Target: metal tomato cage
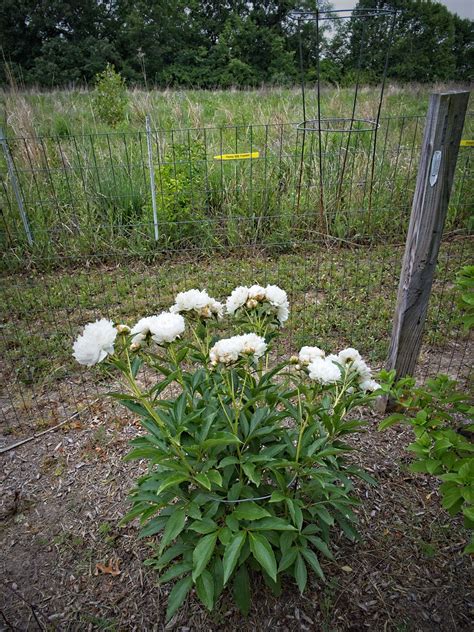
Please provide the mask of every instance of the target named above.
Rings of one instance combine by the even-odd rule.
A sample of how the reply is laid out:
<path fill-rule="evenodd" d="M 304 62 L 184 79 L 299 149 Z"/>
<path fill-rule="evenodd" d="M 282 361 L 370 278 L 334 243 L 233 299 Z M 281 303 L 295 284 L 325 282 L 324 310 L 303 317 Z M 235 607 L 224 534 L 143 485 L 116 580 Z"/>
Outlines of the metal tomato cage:
<path fill-rule="evenodd" d="M 296 127 L 301 136 L 300 166 L 298 179 L 296 209 L 300 207 L 307 135 L 316 136 L 317 141 L 316 156 L 319 193 L 319 207 L 320 229 L 324 234 L 328 234 L 328 222 L 325 205 L 325 157 L 328 135 L 333 134 L 341 135 L 338 154 L 339 160 L 334 208 L 336 213 L 341 208 L 344 177 L 347 169 L 349 152 L 353 135 L 369 136 L 369 142 L 365 141 L 368 160 L 366 167 L 367 178 L 364 185 L 368 192 L 366 204 L 369 223 L 370 219 L 378 131 L 386 82 L 389 57 L 397 16 L 397 10 L 360 8 L 349 10 L 317 8 L 313 11 L 294 11 L 291 16 L 297 27 L 299 50 L 299 63 L 301 86 L 301 100 L 303 120 Z M 323 111 L 327 108 L 322 99 L 321 63 L 326 59 L 327 52 L 324 48 L 324 38 L 325 33 L 330 41 L 342 33 L 346 41 L 341 41 L 340 46 L 348 43 L 348 39 L 352 38 L 356 61 L 350 66 L 354 78 L 352 98 L 348 100 L 351 108 L 336 117 L 328 115 Z M 373 110 L 370 116 L 359 112 L 361 85 L 368 76 L 363 74 L 369 70 L 371 60 L 370 39 L 377 32 L 385 34 L 387 43 L 383 60 L 383 71 L 377 85 L 372 87 L 371 92 L 377 96 L 371 103 Z M 315 57 L 316 82 L 314 88 L 307 90 L 304 53 L 304 24 L 312 23 L 315 27 L 315 39 L 309 50 Z M 335 181 L 333 177 L 331 184 L 334 192 Z"/>

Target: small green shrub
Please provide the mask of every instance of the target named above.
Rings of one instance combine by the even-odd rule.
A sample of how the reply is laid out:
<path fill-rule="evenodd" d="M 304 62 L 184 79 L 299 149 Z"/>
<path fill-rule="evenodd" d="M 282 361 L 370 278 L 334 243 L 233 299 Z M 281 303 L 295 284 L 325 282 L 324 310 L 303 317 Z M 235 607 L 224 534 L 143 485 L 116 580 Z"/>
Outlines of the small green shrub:
<path fill-rule="evenodd" d="M 177 580 L 169 594 L 167 616 L 170 620 L 193 586 L 202 603 L 211 611 L 225 587 L 229 586 L 242 613 L 250 610 L 252 574 L 259 573 L 277 595 L 286 576 L 294 580 L 303 594 L 310 572 L 325 582 L 320 556 L 332 559 L 331 539 L 341 532 L 352 541 L 357 538 L 353 476 L 374 482 L 363 470 L 349 463 L 347 436 L 361 429 L 360 407 L 375 399 L 381 388 L 370 377 L 370 370 L 355 349 L 345 349 L 337 355 L 327 355 L 316 347 L 303 347 L 299 355 L 277 364 L 270 360 L 281 326 L 290 315 L 286 292 L 275 286 L 237 287 L 227 300 L 225 308 L 237 332 L 253 332 L 219 339 L 216 334 L 225 327 L 224 306 L 199 289 L 180 293 L 169 312 L 141 319 L 132 329 L 104 320 L 89 324 L 73 346 L 76 360 L 89 366 L 101 362 L 121 374 L 127 391 L 110 395 L 140 417 L 145 434 L 133 440 L 133 449 L 126 458 L 148 461 L 148 471 L 139 478 L 131 496 L 132 508 L 121 523 L 140 518 L 141 536 L 155 538 L 153 555 L 145 563 L 157 571 L 161 583 Z M 148 375 L 158 376 L 144 388 L 136 378 L 145 367 Z"/>
<path fill-rule="evenodd" d="M 95 80 L 94 105 L 100 120 L 113 127 L 124 120 L 128 102 L 128 98 L 124 80 L 119 73 L 117 73 L 113 65 L 108 63 L 104 71 L 96 75 Z"/>
<path fill-rule="evenodd" d="M 379 429 L 383 430 L 397 423 L 411 425 L 416 439 L 406 448 L 417 457 L 410 467 L 413 472 L 423 472 L 435 476 L 441 480 L 440 492 L 442 497 L 442 506 L 452 515 L 463 513 L 465 528 L 474 529 L 474 445 L 472 441 L 474 426 L 472 422 L 474 410 L 467 395 L 459 390 L 457 383 L 446 376 L 441 375 L 427 381 L 424 386 L 416 386 L 414 378 L 406 378 L 399 381 L 394 388 L 395 400 L 404 411 L 395 413 L 381 423 Z M 473 539 L 465 549 L 466 553 L 474 553 L 474 544 Z"/>
<path fill-rule="evenodd" d="M 458 299 L 458 304 L 461 310 L 461 320 L 466 329 L 471 329 L 474 325 L 474 265 L 467 265 L 460 269 L 456 277 L 456 285 L 459 292 Z"/>
<path fill-rule="evenodd" d="M 202 247 L 212 240 L 212 225 L 206 217 L 207 203 L 207 197 L 205 176 L 206 162 L 205 146 L 200 142 L 196 140 L 193 144 L 175 143 L 168 149 L 162 162 L 155 170 L 155 184 L 157 191 L 158 222 L 161 223 L 160 231 L 167 245 L 188 244 L 198 244 Z M 147 205 L 147 211 L 151 218 L 151 200 Z"/>

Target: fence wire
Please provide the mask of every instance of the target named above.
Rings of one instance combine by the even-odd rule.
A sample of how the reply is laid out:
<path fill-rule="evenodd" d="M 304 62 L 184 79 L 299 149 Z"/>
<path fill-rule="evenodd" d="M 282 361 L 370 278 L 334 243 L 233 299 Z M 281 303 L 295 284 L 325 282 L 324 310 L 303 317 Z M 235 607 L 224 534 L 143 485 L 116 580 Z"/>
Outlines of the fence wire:
<path fill-rule="evenodd" d="M 203 286 L 218 298 L 225 297 L 237 284 L 275 283 L 287 289 L 293 309 L 284 334 L 285 352 L 297 351 L 302 344 L 316 344 L 328 350 L 357 346 L 374 366 L 382 366 L 387 350 L 423 131 L 423 117 L 409 116 L 382 119 L 371 181 L 371 132 L 347 138 L 342 134 L 325 133 L 320 170 L 314 137 L 307 133 L 303 147 L 302 132 L 293 124 L 247 125 L 218 128 L 150 130 L 150 158 L 146 132 L 6 139 L 6 144 L 31 234 L 30 244 L 4 153 L 0 160 L 0 241 L 2 245 L 1 410 L 7 433 L 36 424 L 52 424 L 85 407 L 111 385 L 99 369 L 84 372 L 71 359 L 71 344 L 83 324 L 102 315 L 133 324 L 138 317 L 169 308 L 177 291 Z M 469 377 L 469 338 L 458 323 L 453 282 L 456 271 L 472 258 L 470 235 L 474 198 L 472 148 L 461 147 L 418 373 L 425 376 L 441 371 L 462 379 Z M 465 137 L 470 138 L 474 117 L 467 119 Z M 324 192 L 324 215 L 320 210 L 321 188 Z M 151 191 L 156 193 L 155 210 Z"/>

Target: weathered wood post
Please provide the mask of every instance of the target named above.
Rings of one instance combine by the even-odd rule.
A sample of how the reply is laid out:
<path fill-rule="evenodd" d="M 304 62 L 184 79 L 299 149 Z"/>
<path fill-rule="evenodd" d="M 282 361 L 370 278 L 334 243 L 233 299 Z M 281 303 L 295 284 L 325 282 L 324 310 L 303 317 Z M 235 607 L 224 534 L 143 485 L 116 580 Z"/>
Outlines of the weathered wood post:
<path fill-rule="evenodd" d="M 395 369 L 398 378 L 413 374 L 420 350 L 423 332 L 437 259 L 445 222 L 464 121 L 470 92 L 466 91 L 455 91 L 431 95 L 425 128 L 418 173 L 399 286 L 391 339 L 386 368 Z"/>

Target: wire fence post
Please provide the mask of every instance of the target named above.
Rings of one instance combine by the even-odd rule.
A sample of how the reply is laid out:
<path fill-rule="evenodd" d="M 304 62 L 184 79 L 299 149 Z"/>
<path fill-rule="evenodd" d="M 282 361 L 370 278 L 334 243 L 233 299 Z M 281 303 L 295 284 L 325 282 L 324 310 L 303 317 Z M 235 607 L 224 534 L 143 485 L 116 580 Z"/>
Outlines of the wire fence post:
<path fill-rule="evenodd" d="M 5 158 L 8 172 L 17 203 L 29 246 L 33 246 L 33 239 L 27 215 L 25 209 L 25 204 L 20 189 L 14 166 L 13 160 L 11 156 L 9 148 L 3 128 L 0 127 L 0 140 Z"/>
<path fill-rule="evenodd" d="M 448 207 L 463 127 L 470 93 L 466 90 L 431 94 L 425 128 L 418 173 L 399 286 L 391 339 L 386 366 L 390 370 L 395 368 L 398 379 L 413 374 L 419 355 L 434 275 Z"/>
<path fill-rule="evenodd" d="M 147 144 L 148 160 L 149 172 L 153 214 L 154 232 L 155 241 L 158 241 L 159 237 L 157 210 L 156 197 L 155 182 L 153 161 L 152 148 L 152 144 L 151 129 L 150 118 L 148 114 L 146 117 L 146 130 Z"/>

